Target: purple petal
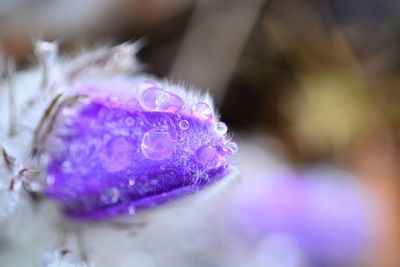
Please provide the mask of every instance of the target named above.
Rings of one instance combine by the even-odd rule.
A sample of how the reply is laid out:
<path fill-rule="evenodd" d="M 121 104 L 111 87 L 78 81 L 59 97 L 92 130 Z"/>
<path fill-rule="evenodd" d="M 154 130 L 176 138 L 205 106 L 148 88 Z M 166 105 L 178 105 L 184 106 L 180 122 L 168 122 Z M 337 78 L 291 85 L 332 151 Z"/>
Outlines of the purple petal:
<path fill-rule="evenodd" d="M 126 96 L 107 95 L 113 88 L 108 91 L 102 91 L 92 87 L 82 91 L 90 98 L 74 106 L 75 112 L 57 115 L 56 125 L 47 140 L 45 145 L 49 160 L 47 166 L 48 184 L 44 192 L 48 197 L 59 201 L 68 216 L 83 219 L 101 219 L 118 215 L 133 214 L 136 210 L 148 208 L 195 192 L 225 176 L 229 172 L 231 155 L 236 151 L 236 146 L 225 138 L 226 126 L 210 119 L 215 117 L 210 106 L 201 100 L 193 113 L 192 104 L 184 101 L 183 91 L 171 91 L 154 84 L 140 92 L 132 91 L 132 96 L 125 92 Z M 139 88 L 143 85 L 132 81 L 132 88 Z"/>

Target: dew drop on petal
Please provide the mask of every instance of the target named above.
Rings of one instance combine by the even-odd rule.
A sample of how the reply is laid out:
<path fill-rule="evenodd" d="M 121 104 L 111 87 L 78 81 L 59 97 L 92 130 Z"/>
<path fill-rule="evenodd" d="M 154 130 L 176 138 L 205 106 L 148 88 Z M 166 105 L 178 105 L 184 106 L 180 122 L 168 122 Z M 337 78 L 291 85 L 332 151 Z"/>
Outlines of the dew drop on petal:
<path fill-rule="evenodd" d="M 120 191 L 116 188 L 112 188 L 108 190 L 101 195 L 101 200 L 105 203 L 110 204 L 114 204 L 118 202 L 120 195 Z"/>
<path fill-rule="evenodd" d="M 133 117 L 129 116 L 130 117 L 126 117 L 124 121 L 126 126 L 131 127 L 135 125 L 135 119 Z"/>
<path fill-rule="evenodd" d="M 135 184 L 135 180 L 133 179 L 129 179 L 128 181 L 128 185 L 131 186 L 133 186 Z"/>
<path fill-rule="evenodd" d="M 49 185 L 53 185 L 55 182 L 55 177 L 52 175 L 48 175 L 46 178 L 46 184 Z"/>
<path fill-rule="evenodd" d="M 231 156 L 232 155 L 236 152 L 237 152 L 238 148 L 238 145 L 236 143 L 232 142 L 229 142 L 225 144 L 222 147 L 223 153 L 224 151 L 225 155 L 227 155 Z"/>
<path fill-rule="evenodd" d="M 64 161 L 61 166 L 63 172 L 65 173 L 69 173 L 73 172 L 73 166 L 71 162 L 69 161 Z"/>
<path fill-rule="evenodd" d="M 119 132 L 121 136 L 123 136 L 128 137 L 130 134 L 129 130 L 125 128 L 121 128 L 120 132 Z"/>
<path fill-rule="evenodd" d="M 238 151 L 238 146 L 235 142 L 231 142 L 229 145 L 230 150 L 234 153 Z"/>
<path fill-rule="evenodd" d="M 118 137 L 113 139 L 106 144 L 102 150 L 100 157 L 102 165 L 106 171 L 111 172 L 116 172 L 121 171 L 127 168 L 132 163 L 132 159 L 134 154 L 136 150 L 136 146 L 128 141 L 122 137 Z"/>
<path fill-rule="evenodd" d="M 151 88 L 147 88 L 141 95 L 139 101 L 141 106 L 144 108 L 148 110 L 157 110 L 157 99 L 158 95 L 162 93 L 164 90 L 160 88 L 156 87 L 149 87 Z"/>
<path fill-rule="evenodd" d="M 195 116 L 203 120 L 211 120 L 213 116 L 211 107 L 206 103 L 204 102 L 199 102 L 193 106 L 192 111 L 194 115 Z"/>
<path fill-rule="evenodd" d="M 195 159 L 196 161 L 204 166 L 216 166 L 219 164 L 220 156 L 215 146 L 210 145 L 206 145 L 196 150 L 195 155 Z"/>
<path fill-rule="evenodd" d="M 223 122 L 218 122 L 216 128 L 217 132 L 221 135 L 222 135 L 226 134 L 228 129 L 226 124 Z"/>
<path fill-rule="evenodd" d="M 76 162 L 80 162 L 89 156 L 88 153 L 89 152 L 86 146 L 79 142 L 75 142 L 71 144 L 69 148 L 69 152 L 71 156 L 72 161 Z"/>
<path fill-rule="evenodd" d="M 154 111 L 175 112 L 180 111 L 183 105 L 183 101 L 180 97 L 161 88 L 157 87 L 150 87 L 143 92 L 140 98 L 140 103 L 142 107 L 148 110 Z"/>
<path fill-rule="evenodd" d="M 159 111 L 173 112 L 177 112 L 181 110 L 183 105 L 183 100 L 178 96 L 172 93 L 170 93 L 165 91 L 164 93 L 159 95 L 157 98 L 157 106 Z"/>
<path fill-rule="evenodd" d="M 176 143 L 170 132 L 166 129 L 162 128 L 154 128 L 144 134 L 141 145 L 141 149 L 145 157 L 152 160 L 163 160 L 169 158 L 175 151 Z"/>
<path fill-rule="evenodd" d="M 186 120 L 181 120 L 178 125 L 180 129 L 185 130 L 186 130 L 190 127 L 190 123 Z"/>

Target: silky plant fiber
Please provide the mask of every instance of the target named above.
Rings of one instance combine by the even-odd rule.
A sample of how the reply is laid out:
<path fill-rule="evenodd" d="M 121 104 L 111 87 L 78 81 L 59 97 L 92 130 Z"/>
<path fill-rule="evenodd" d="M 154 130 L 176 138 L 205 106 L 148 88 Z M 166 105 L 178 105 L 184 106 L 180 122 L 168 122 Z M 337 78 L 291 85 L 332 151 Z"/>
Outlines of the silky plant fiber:
<path fill-rule="evenodd" d="M 1 179 L 0 196 L 1 202 L 0 223 L 5 226 L 12 224 L 14 215 L 21 206 L 32 210 L 45 203 L 53 204 L 61 215 L 48 215 L 50 223 L 60 237 L 60 244 L 53 253 L 44 253 L 43 266 L 64 266 L 67 258 L 77 266 L 94 266 L 89 262 L 90 253 L 84 250 L 77 234 L 80 224 L 88 225 L 111 220 L 121 217 L 134 217 L 144 210 L 193 194 L 227 176 L 232 172 L 232 156 L 237 150 L 237 145 L 231 141 L 225 124 L 220 121 L 209 95 L 185 85 L 158 79 L 143 73 L 135 55 L 140 46 L 136 43 L 126 43 L 113 47 L 102 47 L 87 51 L 75 57 L 59 58 L 57 43 L 38 42 L 35 47 L 39 65 L 31 69 L 15 72 L 11 61 L 5 68 L 4 88 L 0 92 L 0 109 Z"/>

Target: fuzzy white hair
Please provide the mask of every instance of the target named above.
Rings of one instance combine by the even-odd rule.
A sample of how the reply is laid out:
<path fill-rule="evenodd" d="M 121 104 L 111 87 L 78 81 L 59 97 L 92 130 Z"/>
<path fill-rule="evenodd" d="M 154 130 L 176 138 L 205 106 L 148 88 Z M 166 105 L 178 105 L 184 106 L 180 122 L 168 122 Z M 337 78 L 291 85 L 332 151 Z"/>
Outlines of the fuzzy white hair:
<path fill-rule="evenodd" d="M 35 171 L 32 167 L 31 155 L 38 130 L 52 114 L 54 107 L 62 101 L 64 96 L 76 94 L 84 85 L 97 85 L 101 89 L 108 90 L 112 88 L 114 94 L 121 90 L 121 94 L 129 92 L 130 97 L 138 98 L 145 88 L 138 86 L 148 80 L 167 91 L 179 96 L 184 102 L 183 112 L 201 101 L 209 106 L 215 121 L 219 118 L 209 94 L 182 82 L 173 83 L 167 80 L 159 80 L 152 76 L 140 73 L 142 67 L 135 56 L 142 42 L 128 43 L 112 47 L 102 47 L 85 51 L 73 57 L 58 57 L 58 48 L 57 43 L 37 42 L 35 46 L 39 64 L 30 69 L 13 73 L 12 64 L 7 65 L 5 78 L 1 81 L 0 94 L 0 180 L 0 211 L 0 227 L 0 244 L 6 238 L 5 233 L 12 236 L 13 241 L 28 249 L 22 249 L 23 253 L 28 253 L 27 259 L 37 258 L 41 252 L 53 244 L 58 243 L 59 247 L 45 254 L 44 266 L 65 266 L 86 267 L 92 265 L 80 254 L 87 253 L 86 249 L 94 249 L 93 257 L 98 257 L 103 264 L 98 266 L 107 266 L 108 255 L 100 253 L 102 250 L 112 247 L 114 242 L 121 242 L 121 233 L 128 237 L 131 231 L 141 226 L 142 220 L 156 222 L 155 226 L 148 229 L 149 235 L 157 233 L 154 227 L 170 227 L 164 222 L 172 222 L 177 213 L 185 213 L 187 217 L 196 212 L 204 212 L 204 207 L 209 205 L 205 203 L 208 198 L 187 198 L 184 205 L 178 201 L 165 208 L 158 208 L 151 212 L 143 212 L 143 216 L 128 219 L 122 218 L 106 223 L 92 224 L 87 227 L 63 222 L 58 209 L 51 203 L 35 206 L 24 199 L 31 197 L 22 189 L 28 184 L 34 192 L 36 186 L 28 175 Z M 206 191 L 202 195 L 214 196 L 233 179 L 226 179 Z M 20 266 L 30 265 L 23 258 L 15 259 L 1 255 L 6 262 Z M 63 239 L 62 234 L 72 230 L 87 240 L 83 241 L 68 237 Z M 99 248 L 98 238 L 112 232 L 108 237 L 110 244 L 100 244 L 104 247 Z M 127 231 L 113 231 L 117 228 L 127 229 Z M 21 232 L 21 227 L 29 221 L 28 225 Z M 29 249 L 33 243 L 38 250 Z M 229 176 L 235 177 L 238 173 L 234 171 Z M 83 242 L 88 244 L 87 248 L 82 247 Z M 194 204 L 187 207 L 188 201 Z M 139 87 L 130 89 L 130 85 Z M 139 243 L 144 241 L 139 238 Z M 68 251 L 63 248 L 68 247 Z M 69 266 L 67 261 L 71 261 Z"/>

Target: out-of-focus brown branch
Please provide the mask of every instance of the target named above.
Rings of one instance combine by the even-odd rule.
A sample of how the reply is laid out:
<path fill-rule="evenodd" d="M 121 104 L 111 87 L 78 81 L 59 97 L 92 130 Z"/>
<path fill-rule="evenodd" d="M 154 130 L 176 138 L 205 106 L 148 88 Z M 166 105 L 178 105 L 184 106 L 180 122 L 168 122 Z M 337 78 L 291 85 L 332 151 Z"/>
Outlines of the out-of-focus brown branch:
<path fill-rule="evenodd" d="M 244 45 L 251 31 L 258 16 L 264 0 L 238 0 L 230 1 L 220 0 L 216 1 L 200 0 L 197 5 L 184 37 L 177 57 L 170 73 L 172 77 L 189 81 L 200 87 L 209 89 L 218 104 L 223 97 L 227 84 L 230 80 L 235 67 Z"/>

